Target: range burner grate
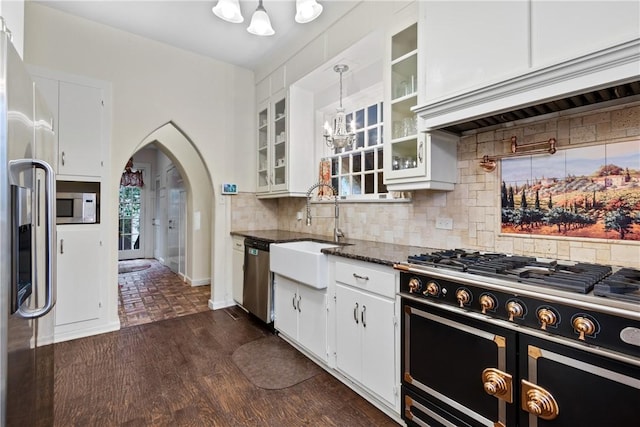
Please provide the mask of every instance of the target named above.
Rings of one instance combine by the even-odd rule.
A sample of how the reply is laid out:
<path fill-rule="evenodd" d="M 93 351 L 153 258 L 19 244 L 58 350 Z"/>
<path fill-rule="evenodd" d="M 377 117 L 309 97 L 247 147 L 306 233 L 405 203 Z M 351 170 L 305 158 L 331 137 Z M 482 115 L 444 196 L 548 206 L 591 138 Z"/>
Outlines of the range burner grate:
<path fill-rule="evenodd" d="M 525 284 L 536 285 L 586 294 L 592 290 L 596 284 L 611 273 L 611 268 L 607 266 L 583 263 L 569 264 L 561 264 L 555 261 L 543 262 L 531 257 L 512 256 L 475 264 L 468 269 L 469 273 L 477 274 L 514 281 Z"/>
<path fill-rule="evenodd" d="M 594 295 L 630 301 L 636 301 L 640 302 L 640 270 L 629 268 L 622 268 L 594 286 Z"/>
<path fill-rule="evenodd" d="M 506 256 L 505 254 L 493 253 L 481 253 L 477 251 L 472 251 L 461 249 L 451 249 L 429 253 L 414 255 L 408 257 L 408 262 L 413 264 L 429 266 L 433 267 L 450 269 L 460 271 L 466 271 L 472 265 L 480 261 L 485 260 L 493 259 Z"/>

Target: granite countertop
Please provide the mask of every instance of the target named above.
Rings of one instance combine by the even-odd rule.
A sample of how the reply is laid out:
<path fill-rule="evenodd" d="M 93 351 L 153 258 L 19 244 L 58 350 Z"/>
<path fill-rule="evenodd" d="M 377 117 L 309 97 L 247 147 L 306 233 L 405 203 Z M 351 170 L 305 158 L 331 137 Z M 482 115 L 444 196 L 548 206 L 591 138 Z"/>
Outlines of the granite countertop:
<path fill-rule="evenodd" d="M 388 243 L 353 239 L 344 239 L 339 242 L 340 247 L 332 248 L 322 249 L 322 253 L 368 262 L 391 266 L 396 263 L 402 262 L 406 262 L 409 255 L 413 255 L 425 252 L 426 248 Z M 304 240 L 310 240 L 330 243 L 334 243 L 330 236 L 279 230 L 258 230 L 254 231 L 232 231 L 231 234 L 266 241 L 270 243 L 280 243 Z"/>

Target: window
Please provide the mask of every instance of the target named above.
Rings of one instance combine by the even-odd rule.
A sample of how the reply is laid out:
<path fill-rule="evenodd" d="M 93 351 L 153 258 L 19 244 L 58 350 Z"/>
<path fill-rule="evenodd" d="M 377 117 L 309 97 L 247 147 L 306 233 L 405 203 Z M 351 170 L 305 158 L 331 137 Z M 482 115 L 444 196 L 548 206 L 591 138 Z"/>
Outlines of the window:
<path fill-rule="evenodd" d="M 332 185 L 338 189 L 340 196 L 346 196 L 356 198 L 377 198 L 378 195 L 387 193 L 386 187 L 383 180 L 383 104 L 380 102 L 347 114 L 346 119 L 347 123 L 355 122 L 356 141 L 353 146 L 339 149 L 335 149 L 332 158 L 331 177 Z"/>

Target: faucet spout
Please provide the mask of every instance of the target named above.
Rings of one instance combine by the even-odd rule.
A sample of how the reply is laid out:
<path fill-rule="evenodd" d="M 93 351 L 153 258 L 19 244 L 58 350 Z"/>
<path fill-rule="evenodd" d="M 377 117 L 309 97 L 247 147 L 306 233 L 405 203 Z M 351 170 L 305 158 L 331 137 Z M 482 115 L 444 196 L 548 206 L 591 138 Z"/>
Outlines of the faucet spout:
<path fill-rule="evenodd" d="M 339 217 L 338 196 L 338 192 L 334 186 L 321 181 L 314 184 L 307 190 L 306 197 L 306 225 L 311 227 L 312 221 L 311 210 L 310 206 L 311 194 L 314 189 L 321 187 L 327 187 L 332 189 L 334 197 L 334 241 L 338 242 L 341 237 L 344 238 L 344 233 L 340 230 L 339 225 Z"/>

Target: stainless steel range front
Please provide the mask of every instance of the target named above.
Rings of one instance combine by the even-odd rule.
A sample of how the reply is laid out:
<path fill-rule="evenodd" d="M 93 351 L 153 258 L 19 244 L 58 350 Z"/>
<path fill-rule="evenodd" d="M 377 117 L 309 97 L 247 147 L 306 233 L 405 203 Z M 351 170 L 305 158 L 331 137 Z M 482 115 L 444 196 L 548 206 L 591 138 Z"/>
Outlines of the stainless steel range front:
<path fill-rule="evenodd" d="M 403 416 L 409 425 L 436 426 L 580 426 L 636 425 L 640 419 L 640 308 L 640 272 L 630 269 L 615 270 L 608 266 L 459 250 L 451 250 L 411 256 L 406 263 L 398 264 L 402 302 L 402 385 L 405 410 Z"/>

